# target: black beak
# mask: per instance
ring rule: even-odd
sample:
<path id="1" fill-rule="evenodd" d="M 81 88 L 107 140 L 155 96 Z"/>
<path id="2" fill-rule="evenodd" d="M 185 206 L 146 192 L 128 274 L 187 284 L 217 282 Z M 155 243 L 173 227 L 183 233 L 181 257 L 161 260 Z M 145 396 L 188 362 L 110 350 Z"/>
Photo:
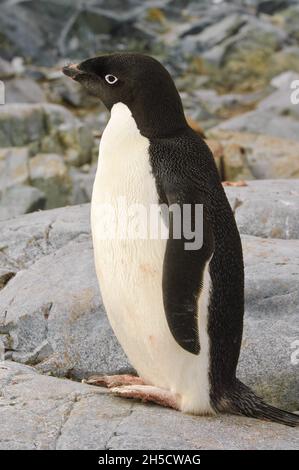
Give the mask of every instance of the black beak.
<path id="1" fill-rule="evenodd" d="M 78 68 L 78 64 L 71 64 L 64 67 L 63 66 L 62 72 L 67 76 L 73 79 L 73 80 L 77 80 L 79 76 L 83 74 L 83 72 Z"/>

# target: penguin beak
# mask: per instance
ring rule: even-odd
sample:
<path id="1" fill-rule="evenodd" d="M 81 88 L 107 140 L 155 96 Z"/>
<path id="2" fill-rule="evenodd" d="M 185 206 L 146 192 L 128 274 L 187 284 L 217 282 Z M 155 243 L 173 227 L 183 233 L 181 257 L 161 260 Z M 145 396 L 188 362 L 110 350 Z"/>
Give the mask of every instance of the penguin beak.
<path id="1" fill-rule="evenodd" d="M 81 71 L 78 67 L 78 64 L 70 64 L 64 67 L 63 66 L 62 72 L 67 76 L 73 79 L 74 80 L 78 80 L 79 76 L 80 76 L 85 72 Z"/>

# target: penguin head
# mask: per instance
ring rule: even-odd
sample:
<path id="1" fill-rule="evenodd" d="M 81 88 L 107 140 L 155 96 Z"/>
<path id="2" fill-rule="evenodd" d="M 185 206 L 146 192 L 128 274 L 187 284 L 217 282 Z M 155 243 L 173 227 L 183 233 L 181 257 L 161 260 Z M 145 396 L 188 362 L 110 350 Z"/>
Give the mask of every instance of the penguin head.
<path id="1" fill-rule="evenodd" d="M 150 56 L 134 53 L 116 53 L 114 54 L 90 58 L 78 64 L 72 64 L 63 68 L 63 73 L 78 82 L 92 94 L 99 98 L 110 111 L 116 103 L 123 103 L 129 108 L 141 132 L 145 135 L 159 135 L 164 127 L 165 135 L 169 134 L 171 126 L 173 131 L 177 128 L 184 127 L 186 123 L 180 98 L 170 74 L 159 62 Z"/>

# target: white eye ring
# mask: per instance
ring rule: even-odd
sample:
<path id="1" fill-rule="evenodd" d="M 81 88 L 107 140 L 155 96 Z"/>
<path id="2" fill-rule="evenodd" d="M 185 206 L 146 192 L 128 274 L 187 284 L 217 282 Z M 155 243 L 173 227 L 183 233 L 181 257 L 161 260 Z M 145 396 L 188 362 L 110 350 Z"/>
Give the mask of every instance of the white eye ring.
<path id="1" fill-rule="evenodd" d="M 111 85 L 116 83 L 118 80 L 118 78 L 111 74 L 107 74 L 105 77 L 106 82 Z"/>

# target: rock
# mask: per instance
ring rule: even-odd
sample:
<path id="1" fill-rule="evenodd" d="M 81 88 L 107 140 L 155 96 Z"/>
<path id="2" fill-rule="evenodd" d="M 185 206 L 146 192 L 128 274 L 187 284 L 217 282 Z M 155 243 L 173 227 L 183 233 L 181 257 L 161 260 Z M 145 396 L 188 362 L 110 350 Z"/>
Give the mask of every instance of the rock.
<path id="1" fill-rule="evenodd" d="M 291 71 L 288 71 L 277 76 L 272 79 L 271 83 L 276 89 L 275 91 L 261 101 L 260 102 L 257 107 L 258 110 L 267 111 L 271 111 L 274 115 L 279 116 L 288 116 L 293 117 L 298 120 L 299 118 L 299 112 L 298 107 L 292 102 L 291 98 L 294 88 L 292 88 L 293 81 L 297 81 L 299 84 L 299 74 Z"/>
<path id="2" fill-rule="evenodd" d="M 48 81 L 44 86 L 46 90 L 46 93 L 50 101 L 56 103 L 64 105 L 69 105 L 75 108 L 91 108 L 99 104 L 98 98 L 89 95 L 85 89 L 77 83 L 62 75 L 61 69 L 52 71 L 53 77 L 49 72 L 47 77 Z"/>
<path id="3" fill-rule="evenodd" d="M 84 125 L 78 122 L 74 123 L 66 122 L 59 127 L 58 133 L 59 141 L 63 149 L 65 149 L 64 158 L 67 164 L 76 166 L 80 166 L 90 162 L 92 157 L 92 153 L 94 145 L 94 140 L 90 129 Z"/>
<path id="4" fill-rule="evenodd" d="M 10 219 L 11 218 L 20 215 L 39 210 L 45 208 L 46 202 L 45 194 L 38 189 L 30 186 L 21 185 L 17 186 L 12 186 L 3 190 L 0 190 L 0 220 Z"/>
<path id="5" fill-rule="evenodd" d="M 290 1 L 288 0 L 263 0 L 259 2 L 258 1 L 257 10 L 257 14 L 263 14 L 272 15 L 276 13 L 278 11 L 282 10 L 286 8 L 290 5 Z"/>
<path id="6" fill-rule="evenodd" d="M 29 183 L 29 153 L 28 148 L 24 147 L 12 147 L 8 148 L 4 148 L 0 150 L 0 189 L 4 189 L 16 185 Z"/>
<path id="7" fill-rule="evenodd" d="M 299 74 L 291 70 L 283 72 L 282 73 L 272 78 L 271 82 L 270 83 L 274 88 L 282 90 L 286 90 L 290 91 L 290 86 L 293 81 L 298 80 L 299 80 Z"/>
<path id="8" fill-rule="evenodd" d="M 40 370 L 58 375 L 80 378 L 93 374 L 99 370 L 108 372 L 128 368 L 127 362 L 112 333 L 107 319 L 104 313 L 95 275 L 90 237 L 82 235 L 55 252 L 40 259 L 27 271 L 20 271 L 6 286 L 1 292 L 4 297 L 4 303 L 0 306 L 5 308 L 6 301 L 12 302 L 10 311 L 5 315 L 5 324 L 2 316 L 0 329 L 2 333 L 11 330 L 12 334 L 11 348 L 13 360 L 30 364 L 36 364 Z M 17 287 L 13 282 L 17 282 L 22 288 L 23 295 L 14 300 L 11 296 Z M 15 336 L 11 329 L 15 324 L 24 325 Z M 46 283 L 41 287 L 39 279 L 47 279 Z M 24 299 L 30 291 L 30 303 Z M 23 303 L 21 310 L 18 301 Z"/>
<path id="9" fill-rule="evenodd" d="M 0 292 L 0 333 L 6 337 L 7 355 L 17 361 L 35 365 L 40 371 L 80 379 L 94 373 L 109 373 L 131 369 L 112 332 L 103 309 L 93 265 L 93 258 L 88 219 L 88 205 L 32 214 L 0 224 L 0 266 L 7 271 L 14 269 L 18 273 L 9 280 Z M 271 240 L 245 235 L 243 239 L 246 271 L 246 304 L 245 331 L 239 375 L 259 393 L 272 402 L 291 409 L 298 408 L 298 376 L 290 359 L 292 343 L 298 336 L 297 311 L 299 300 L 297 287 L 299 276 L 299 240 Z"/>
<path id="10" fill-rule="evenodd" d="M 150 33 L 139 28 L 136 22 L 138 14 L 144 10 L 140 5 L 136 13 L 123 5 L 119 12 L 115 12 L 110 1 L 109 8 L 101 9 L 102 3 L 86 1 L 83 8 L 80 0 L 70 2 L 58 3 L 53 0 L 41 4 L 40 0 L 32 0 L 28 2 L 16 2 L 12 10 L 9 2 L 2 6 L 0 25 L 3 46 L 1 51 L 5 59 L 12 59 L 15 55 L 29 58 L 36 63 L 47 66 L 55 64 L 62 57 L 85 57 L 97 54 L 100 48 L 101 52 L 133 47 L 149 47 L 151 40 L 154 39 Z"/>
<path id="11" fill-rule="evenodd" d="M 82 205 L 35 213 L 5 222 L 1 225 L 0 244 L 1 248 L 0 253 L 0 265 L 8 269 L 14 268 L 18 270 L 28 268 L 43 256 L 50 254 L 67 244 L 81 235 L 88 235 L 90 232 L 89 214 L 90 210 L 88 205 Z"/>
<path id="12" fill-rule="evenodd" d="M 238 376 L 261 396 L 276 406 L 281 406 L 293 410 L 298 408 L 298 398 L 299 382 L 298 365 L 292 363 L 295 343 L 299 336 L 298 313 L 299 294 L 298 289 L 299 261 L 299 240 L 263 239 L 246 235 L 242 237 L 245 265 L 245 276 L 246 310 L 243 339 L 240 360 L 238 368 Z"/>
<path id="13" fill-rule="evenodd" d="M 222 176 L 225 181 L 250 180 L 254 178 L 253 177 L 247 160 L 245 151 L 243 147 L 237 144 L 232 143 L 226 145 L 223 151 L 222 164 L 221 166 L 222 170 Z"/>
<path id="14" fill-rule="evenodd" d="M 227 90 L 233 90 L 242 92 L 262 89 L 267 85 L 269 80 L 269 75 L 277 73 L 277 65 L 274 59 L 274 55 L 277 51 L 281 50 L 288 40 L 288 35 L 284 30 L 268 22 L 249 16 L 247 18 L 247 24 L 242 27 L 238 33 L 226 39 L 209 50 L 205 50 L 202 57 L 208 62 L 217 67 L 211 81 L 212 84 Z"/>
<path id="15" fill-rule="evenodd" d="M 283 25 L 285 29 L 288 33 L 292 39 L 294 39 L 298 41 L 299 37 L 298 30 L 299 10 L 297 2 L 294 2 L 294 4 L 279 13 L 278 18 L 283 20 Z"/>
<path id="16" fill-rule="evenodd" d="M 246 18 L 238 14 L 232 14 L 225 17 L 219 21 L 215 23 L 204 28 L 203 31 L 198 34 L 192 34 L 192 36 L 188 35 L 185 39 L 185 49 L 189 44 L 189 49 L 190 53 L 197 51 L 203 51 L 209 49 L 214 46 L 222 42 L 226 39 L 236 34 L 246 22 Z"/>
<path id="17" fill-rule="evenodd" d="M 92 192 L 93 186 L 96 170 L 96 165 L 93 165 L 88 172 L 83 172 L 76 168 L 71 168 L 70 172 L 70 176 L 72 181 L 72 193 L 69 200 L 71 205 L 81 204 L 86 203 L 91 201 Z"/>
<path id="18" fill-rule="evenodd" d="M 247 132 L 259 134 L 264 134 L 276 137 L 298 141 L 299 139 L 299 121 L 287 116 L 278 116 L 269 110 L 263 110 L 259 109 L 245 113 L 227 120 L 215 127 L 218 129 L 225 130 Z"/>
<path id="19" fill-rule="evenodd" d="M 299 178 L 299 145 L 297 141 L 278 138 L 265 135 L 261 135 L 245 132 L 239 132 L 222 130 L 222 125 L 212 129 L 208 133 L 208 137 L 220 141 L 225 150 L 231 146 L 238 146 L 242 148 L 245 154 L 247 164 L 254 178 L 261 179 L 290 178 Z M 260 131 L 265 129 L 258 129 L 256 125 L 256 131 Z"/>
<path id="20" fill-rule="evenodd" d="M 243 187 L 226 187 L 225 191 L 235 215 L 239 230 L 243 234 L 247 234 L 265 238 L 294 239 L 299 239 L 299 180 L 257 180 L 253 181 L 247 181 L 247 186 Z"/>
<path id="21" fill-rule="evenodd" d="M 41 153 L 56 153 L 64 155 L 67 163 L 78 165 L 88 163 L 91 159 L 94 141 L 91 130 L 80 123 L 67 109 L 62 106 L 51 104 L 8 104 L 0 107 L 0 146 L 5 147 L 18 146 L 29 146 L 31 154 Z"/>
<path id="22" fill-rule="evenodd" d="M 7 61 L 0 57 L 0 79 L 5 79 L 10 78 L 14 76 L 14 70 L 11 64 Z"/>
<path id="23" fill-rule="evenodd" d="M 47 101 L 46 97 L 42 89 L 35 81 L 30 78 L 22 77 L 9 80 L 5 83 L 5 93 L 6 103 L 38 103 Z"/>
<path id="24" fill-rule="evenodd" d="M 22 105 L 10 104 L 8 105 L 0 106 L 0 147 L 23 146 L 33 142 L 38 141 L 45 136 L 46 132 L 45 125 L 45 116 L 43 107 L 38 105 L 28 105 L 24 104 Z"/>
<path id="25" fill-rule="evenodd" d="M 41 190 L 46 196 L 46 209 L 64 206 L 67 204 L 69 195 L 71 188 L 71 181 L 68 174 L 67 168 L 61 156 L 54 154 L 38 154 L 31 158 L 29 162 L 30 179 L 31 185 Z"/>
<path id="26" fill-rule="evenodd" d="M 19 2 L 14 4 L 12 9 L 9 1 L 2 5 L 0 23 L 0 27 L 2 38 L 2 53 L 4 58 L 11 59 L 16 56 L 28 57 L 43 64 L 48 66 L 52 63 L 57 60 L 57 44 L 61 30 L 67 20 L 73 12 L 72 8 L 70 12 L 71 5 L 63 5 L 60 3 L 50 1 L 41 3 L 39 0 L 32 0 L 29 2 Z"/>
<path id="27" fill-rule="evenodd" d="M 228 93 L 220 95 L 215 90 L 203 89 L 194 91 L 195 96 L 197 97 L 205 103 L 211 113 L 217 113 L 221 117 L 228 117 L 230 113 L 235 113 L 241 109 L 246 107 L 253 106 L 265 96 L 265 91 L 256 92 L 250 93 Z"/>
<path id="28" fill-rule="evenodd" d="M 297 449 L 299 442 L 299 430 L 272 423 L 241 417 L 226 415 L 214 417 L 199 417 L 187 415 L 154 405 L 113 397 L 104 389 L 39 374 L 32 368 L 6 361 L 1 367 L 0 374 L 1 407 L 0 412 L 2 425 L 0 431 L 0 445 L 1 449 L 79 450 L 136 449 L 152 450 L 183 449 L 193 450 L 204 449 Z M 180 429 L 179 436 L 176 429 Z"/>

